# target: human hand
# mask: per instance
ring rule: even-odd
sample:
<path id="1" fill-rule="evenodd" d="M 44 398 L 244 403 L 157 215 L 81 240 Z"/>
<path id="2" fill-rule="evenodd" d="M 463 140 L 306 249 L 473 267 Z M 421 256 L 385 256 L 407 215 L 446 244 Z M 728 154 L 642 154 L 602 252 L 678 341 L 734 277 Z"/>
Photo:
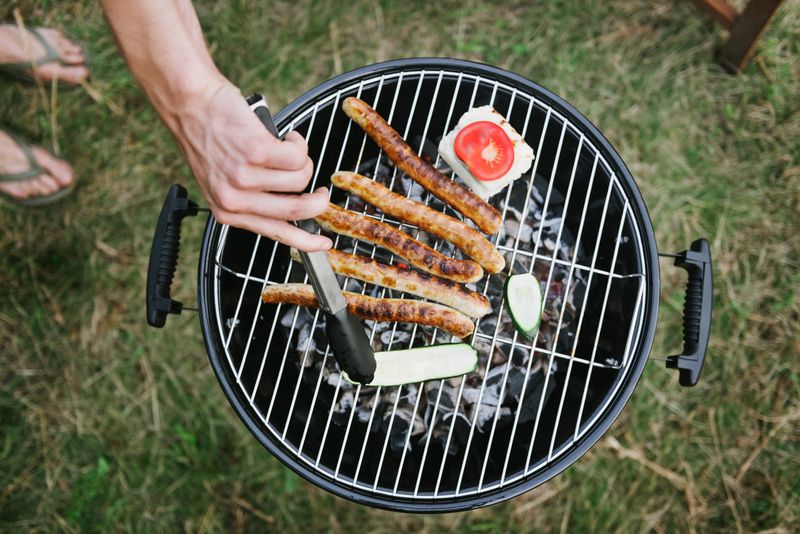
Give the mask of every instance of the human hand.
<path id="1" fill-rule="evenodd" d="M 180 144 L 197 181 L 216 219 L 221 223 L 249 230 L 305 251 L 328 250 L 333 244 L 326 236 L 310 234 L 296 227 L 289 221 L 313 218 L 325 210 L 329 202 L 327 188 L 319 188 L 312 193 L 294 194 L 305 190 L 311 178 L 313 169 L 306 142 L 300 134 L 291 131 L 282 142 L 267 131 L 249 107 L 238 89 L 226 80 L 222 79 L 172 115 L 174 120 L 168 121 Z"/>

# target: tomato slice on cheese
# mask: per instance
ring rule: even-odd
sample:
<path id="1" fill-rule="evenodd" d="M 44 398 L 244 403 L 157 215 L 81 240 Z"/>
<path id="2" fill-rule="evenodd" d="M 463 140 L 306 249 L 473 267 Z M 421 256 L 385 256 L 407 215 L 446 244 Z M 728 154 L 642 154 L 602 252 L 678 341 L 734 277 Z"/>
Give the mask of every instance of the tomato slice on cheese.
<path id="1" fill-rule="evenodd" d="M 454 144 L 454 149 L 457 157 L 463 161 L 475 178 L 484 181 L 492 181 L 501 178 L 509 171 L 514 161 L 514 147 L 512 141 L 503 129 L 495 123 L 487 121 L 477 121 L 462 128 L 457 135 Z"/>

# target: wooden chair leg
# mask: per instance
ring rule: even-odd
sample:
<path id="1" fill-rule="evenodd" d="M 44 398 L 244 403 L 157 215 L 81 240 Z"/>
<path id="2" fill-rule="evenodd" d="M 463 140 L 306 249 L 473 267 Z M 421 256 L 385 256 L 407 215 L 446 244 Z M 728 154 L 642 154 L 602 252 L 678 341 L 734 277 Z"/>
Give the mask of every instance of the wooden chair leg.
<path id="1" fill-rule="evenodd" d="M 720 62 L 725 69 L 732 73 L 738 73 L 748 62 L 760 37 L 779 6 L 783 0 L 751 0 L 742 12 L 734 21 L 730 29 L 730 35 L 720 54 Z"/>
<path id="2" fill-rule="evenodd" d="M 697 7 L 705 11 L 725 29 L 729 31 L 733 23 L 739 15 L 738 11 L 724 0 L 691 0 Z"/>

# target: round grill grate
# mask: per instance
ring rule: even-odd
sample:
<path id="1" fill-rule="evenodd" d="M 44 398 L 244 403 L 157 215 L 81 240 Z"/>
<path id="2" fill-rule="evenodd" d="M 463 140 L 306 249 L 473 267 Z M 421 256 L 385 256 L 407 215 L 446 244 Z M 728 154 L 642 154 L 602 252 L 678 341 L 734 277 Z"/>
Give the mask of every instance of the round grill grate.
<path id="1" fill-rule="evenodd" d="M 651 226 L 634 183 L 618 156 L 592 125 L 561 100 L 531 82 L 491 67 L 451 60 L 403 60 L 374 66 L 341 76 L 305 94 L 275 117 L 281 133 L 295 129 L 307 138 L 315 169 L 312 186 L 329 185 L 329 177 L 335 170 L 357 170 L 410 197 L 453 215 L 458 215 L 403 176 L 340 108 L 343 98 L 355 95 L 369 103 L 422 155 L 444 169 L 435 147 L 468 108 L 491 103 L 535 149 L 534 168 L 491 201 L 503 214 L 504 228 L 492 238 L 514 272 L 531 271 L 544 283 L 545 314 L 539 336 L 533 344 L 517 336 L 503 303 L 502 288 L 507 272 L 480 280 L 474 287 L 491 298 L 493 313 L 477 321 L 475 334 L 468 341 L 478 348 L 480 364 L 466 377 L 391 388 L 355 387 L 343 380 L 328 349 L 317 310 L 281 305 L 261 305 L 260 292 L 268 284 L 306 281 L 304 270 L 290 259 L 287 248 L 256 235 L 209 221 L 201 256 L 199 295 L 205 340 L 213 367 L 236 411 L 259 440 L 289 466 L 316 483 L 340 495 L 379 506 L 412 511 L 464 509 L 507 498 L 549 479 L 586 451 L 610 425 L 630 395 L 649 352 L 657 306 L 658 272 Z M 389 350 L 452 341 L 450 335 L 427 327 L 367 322 L 375 349 Z M 429 239 L 415 228 L 390 219 L 355 198 L 333 191 L 332 202 L 400 227 L 420 239 Z M 336 247 L 391 263 L 396 260 L 383 250 L 345 238 L 335 238 Z M 341 277 L 343 288 L 375 296 L 400 297 L 395 292 Z M 448 254 L 460 254 L 446 243 L 431 239 L 429 244 Z"/>

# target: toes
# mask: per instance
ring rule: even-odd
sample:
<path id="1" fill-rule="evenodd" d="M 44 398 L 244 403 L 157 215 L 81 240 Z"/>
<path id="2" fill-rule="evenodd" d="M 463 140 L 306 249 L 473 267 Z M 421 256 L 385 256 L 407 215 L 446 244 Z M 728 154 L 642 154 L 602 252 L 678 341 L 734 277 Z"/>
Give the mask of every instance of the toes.
<path id="1" fill-rule="evenodd" d="M 75 53 L 82 54 L 81 46 L 66 36 L 58 29 L 47 28 L 45 29 L 39 29 L 39 31 L 51 44 L 60 54 Z"/>
<path id="2" fill-rule="evenodd" d="M 19 190 L 21 198 L 29 198 L 34 196 L 43 195 L 45 194 L 45 189 L 39 178 L 20 183 Z"/>
<path id="3" fill-rule="evenodd" d="M 81 46 L 63 34 L 60 30 L 47 28 L 38 30 L 56 51 L 61 61 L 69 66 L 80 67 L 81 70 L 70 71 L 68 67 L 61 67 L 58 73 L 59 78 L 67 81 L 71 83 L 79 83 L 87 78 L 89 74 L 85 66 L 86 60 L 85 54 Z M 51 77 L 54 73 L 53 71 L 47 72 L 43 65 L 39 70 L 40 74 L 45 74 Z"/>
<path id="4" fill-rule="evenodd" d="M 4 183 L 0 182 L 0 191 L 9 195 L 15 198 L 22 199 L 28 198 L 29 194 L 30 187 L 27 182 L 8 182 Z"/>
<path id="5" fill-rule="evenodd" d="M 39 163 L 56 182 L 61 187 L 66 187 L 71 185 L 74 181 L 74 174 L 71 166 L 65 161 L 55 157 L 47 151 L 39 147 L 32 147 L 33 153 L 35 158 Z"/>
<path id="6" fill-rule="evenodd" d="M 62 81 L 73 84 L 77 84 L 87 79 L 89 75 L 88 69 L 83 66 L 66 66 L 55 63 L 49 63 L 38 68 L 37 72 L 40 77 L 50 80 L 57 78 Z"/>
<path id="7" fill-rule="evenodd" d="M 72 84 L 78 84 L 88 79 L 89 75 L 89 71 L 87 67 L 83 66 L 65 66 L 61 68 L 61 79 Z"/>
<path id="8" fill-rule="evenodd" d="M 61 187 L 59 183 L 54 177 L 47 175 L 42 175 L 38 180 L 43 195 L 49 195 L 54 193 L 58 191 Z"/>
<path id="9" fill-rule="evenodd" d="M 76 50 L 67 50 L 63 51 L 59 54 L 61 59 L 65 64 L 72 65 L 83 65 L 85 62 L 85 58 L 82 49 L 78 49 Z"/>
<path id="10" fill-rule="evenodd" d="M 25 180 L 0 183 L 0 191 L 19 199 L 27 199 L 32 197 L 52 195 L 63 188 L 54 177 L 44 174 L 36 178 Z"/>

